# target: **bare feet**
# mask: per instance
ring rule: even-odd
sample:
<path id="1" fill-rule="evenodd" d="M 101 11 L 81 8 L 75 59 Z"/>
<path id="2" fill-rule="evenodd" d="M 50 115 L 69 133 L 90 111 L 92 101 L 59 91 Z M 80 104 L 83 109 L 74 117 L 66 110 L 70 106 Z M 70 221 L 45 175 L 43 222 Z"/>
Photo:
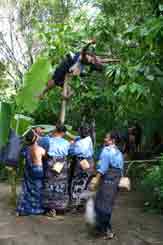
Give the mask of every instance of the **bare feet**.
<path id="1" fill-rule="evenodd" d="M 51 217 L 56 217 L 56 210 L 54 209 L 51 210 L 46 213 L 46 216 Z"/>
<path id="2" fill-rule="evenodd" d="M 113 231 L 108 230 L 105 235 L 104 238 L 104 240 L 109 240 L 114 238 L 115 237 L 115 233 L 111 232 Z"/>

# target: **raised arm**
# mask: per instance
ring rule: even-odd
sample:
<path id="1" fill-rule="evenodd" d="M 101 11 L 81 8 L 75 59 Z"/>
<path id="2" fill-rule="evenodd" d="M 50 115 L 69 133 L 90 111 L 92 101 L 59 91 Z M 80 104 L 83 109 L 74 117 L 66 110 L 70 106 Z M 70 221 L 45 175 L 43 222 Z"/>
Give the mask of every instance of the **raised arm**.
<path id="1" fill-rule="evenodd" d="M 96 56 L 96 59 L 97 63 L 101 64 L 114 63 L 118 63 L 121 61 L 119 59 L 115 58 L 101 58 L 100 56 Z"/>

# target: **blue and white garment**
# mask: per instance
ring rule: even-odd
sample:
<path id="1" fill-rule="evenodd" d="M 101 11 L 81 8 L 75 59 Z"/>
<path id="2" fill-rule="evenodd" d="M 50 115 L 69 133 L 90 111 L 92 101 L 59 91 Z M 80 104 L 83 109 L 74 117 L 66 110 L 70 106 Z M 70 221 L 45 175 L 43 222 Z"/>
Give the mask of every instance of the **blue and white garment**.
<path id="1" fill-rule="evenodd" d="M 123 156 L 119 149 L 114 145 L 110 145 L 112 146 L 105 146 L 102 151 L 100 157 L 98 165 L 97 172 L 98 172 L 102 175 L 99 188 L 96 195 L 95 201 L 96 223 L 96 227 L 98 231 L 102 233 L 106 233 L 107 231 L 112 229 L 111 224 L 111 220 L 112 210 L 114 203 L 118 190 L 118 186 L 121 175 L 122 177 L 123 167 Z"/>
<path id="2" fill-rule="evenodd" d="M 70 54 L 66 56 L 66 58 L 62 60 L 62 61 L 56 68 L 52 77 L 52 78 L 55 82 L 55 84 L 62 87 L 64 84 L 66 77 L 66 76 L 68 73 L 72 73 L 75 68 L 78 67 L 79 70 L 80 68 L 80 72 L 81 74 L 83 70 L 83 66 L 80 61 L 80 54 L 79 52 L 75 54 Z"/>
<path id="3" fill-rule="evenodd" d="M 48 210 L 54 209 L 57 211 L 63 211 L 65 210 L 67 206 L 69 201 L 68 188 L 68 166 L 67 157 L 69 150 L 70 143 L 66 140 L 60 137 L 50 137 L 49 140 L 49 148 L 47 152 L 48 156 L 48 159 L 46 163 L 45 170 L 44 186 L 43 197 L 44 195 L 43 201 L 43 205 L 47 212 Z M 63 167 L 61 172 L 60 173 L 56 173 L 53 169 L 53 167 L 56 162 L 60 162 L 63 163 Z"/>
<path id="4" fill-rule="evenodd" d="M 88 189 L 88 186 L 91 180 L 94 170 L 94 166 L 93 153 L 94 153 L 92 140 L 90 136 L 83 138 L 77 138 L 75 142 L 71 147 L 71 152 L 74 157 L 75 157 L 74 161 L 74 171 L 71 186 L 71 199 L 73 206 L 77 206 L 82 204 L 83 201 L 85 201 L 83 197 L 83 193 Z M 79 162 L 85 159 L 88 161 L 90 167 L 86 170 L 83 170 Z"/>
<path id="5" fill-rule="evenodd" d="M 17 205 L 17 209 L 16 209 L 20 216 L 21 215 L 27 215 L 40 214 L 44 213 L 43 204 L 42 206 L 43 179 L 44 175 L 43 172 L 43 168 L 44 167 L 33 164 L 31 160 L 31 156 L 29 148 L 28 148 L 22 153 L 24 153 L 25 159 L 26 160 L 25 164 L 24 177 L 22 185 L 22 189 L 19 197 Z"/>
<path id="6" fill-rule="evenodd" d="M 71 145 L 70 149 L 70 153 L 75 156 L 82 158 L 92 158 L 94 153 L 93 144 L 92 140 L 90 136 L 84 138 L 80 138 L 79 135 L 75 140 L 75 142 Z"/>
<path id="7" fill-rule="evenodd" d="M 66 139 L 59 137 L 50 137 L 49 139 L 49 143 L 48 156 L 52 157 L 56 157 L 60 158 L 67 157 L 69 152 L 70 145 L 69 141 L 66 140 Z"/>
<path id="8" fill-rule="evenodd" d="M 47 151 L 48 156 L 53 157 L 62 157 L 60 158 L 67 156 L 69 152 L 70 147 L 70 143 L 66 140 L 65 139 L 60 137 L 44 136 L 45 137 L 40 137 L 38 144 L 42 147 Z"/>
<path id="9" fill-rule="evenodd" d="M 120 169 L 122 172 L 123 170 L 123 163 L 124 165 L 123 155 L 119 149 L 114 145 L 110 145 L 112 146 L 105 146 L 102 151 L 100 155 L 100 157 L 98 163 L 98 167 L 97 171 L 103 175 L 107 173 L 109 171 L 109 167 Z"/>
<path id="10" fill-rule="evenodd" d="M 39 138 L 38 143 L 41 147 L 43 147 L 47 152 L 49 148 L 49 146 L 50 136 L 43 136 Z"/>
<path id="11" fill-rule="evenodd" d="M 70 74 L 72 72 L 76 70 L 74 69 L 79 69 L 80 71 L 80 75 L 82 73 L 84 69 L 84 65 L 81 63 L 80 58 L 80 53 L 72 54 L 71 52 L 70 56 L 71 55 L 73 62 L 73 64 L 69 69 Z"/>

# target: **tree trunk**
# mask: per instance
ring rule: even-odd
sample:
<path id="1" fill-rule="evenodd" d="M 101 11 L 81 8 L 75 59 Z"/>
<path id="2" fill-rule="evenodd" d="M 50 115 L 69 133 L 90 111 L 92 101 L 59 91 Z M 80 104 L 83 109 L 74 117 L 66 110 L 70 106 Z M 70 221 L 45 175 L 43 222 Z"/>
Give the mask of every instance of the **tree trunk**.
<path id="1" fill-rule="evenodd" d="M 94 118 L 91 124 L 92 137 L 94 146 L 96 146 L 96 122 Z"/>
<path id="2" fill-rule="evenodd" d="M 63 96 L 61 108 L 60 119 L 60 123 L 64 124 L 66 115 L 66 103 L 67 103 L 66 99 L 68 86 L 68 81 L 65 81 L 63 89 Z"/>

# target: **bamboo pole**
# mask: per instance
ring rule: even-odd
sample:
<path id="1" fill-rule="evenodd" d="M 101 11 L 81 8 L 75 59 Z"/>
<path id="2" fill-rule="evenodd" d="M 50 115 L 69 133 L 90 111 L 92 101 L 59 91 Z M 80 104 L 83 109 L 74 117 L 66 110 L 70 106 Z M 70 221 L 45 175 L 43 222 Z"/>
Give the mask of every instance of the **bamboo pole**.
<path id="1" fill-rule="evenodd" d="M 68 81 L 66 80 L 64 84 L 63 91 L 63 97 L 61 106 L 60 119 L 60 123 L 63 124 L 64 124 L 66 116 L 66 106 L 67 102 L 66 99 L 68 88 Z"/>

